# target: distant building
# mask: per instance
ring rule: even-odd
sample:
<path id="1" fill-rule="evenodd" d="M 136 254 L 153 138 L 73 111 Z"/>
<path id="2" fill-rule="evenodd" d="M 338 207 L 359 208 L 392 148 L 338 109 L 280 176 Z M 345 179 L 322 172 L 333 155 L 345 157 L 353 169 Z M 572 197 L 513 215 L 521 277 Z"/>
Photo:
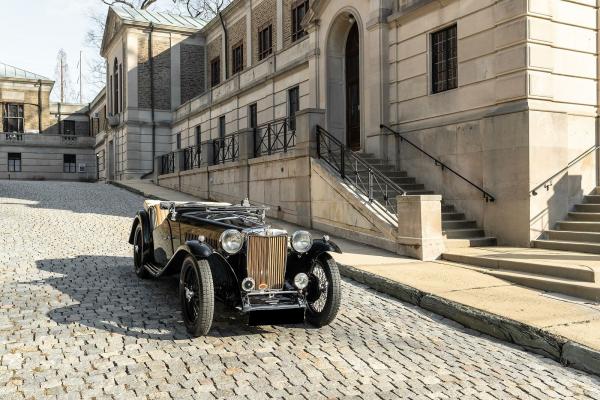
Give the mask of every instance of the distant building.
<path id="1" fill-rule="evenodd" d="M 0 179 L 75 180 L 95 180 L 97 176 L 96 169 L 96 158 L 94 152 L 94 139 L 90 134 L 89 106 L 81 104 L 70 104 L 50 102 L 50 93 L 55 82 L 40 75 L 15 67 L 0 63 Z"/>

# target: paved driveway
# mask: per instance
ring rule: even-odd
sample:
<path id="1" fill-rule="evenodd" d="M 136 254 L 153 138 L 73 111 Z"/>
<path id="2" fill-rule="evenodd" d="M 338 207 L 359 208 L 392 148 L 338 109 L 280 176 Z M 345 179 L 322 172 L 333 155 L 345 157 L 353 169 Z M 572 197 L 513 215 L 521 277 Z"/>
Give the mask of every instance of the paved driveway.
<path id="1" fill-rule="evenodd" d="M 445 319 L 377 293 L 347 280 L 343 284 L 343 306 L 335 323 L 319 330 L 304 326 L 249 328 L 234 314 L 222 309 L 208 336 L 190 340 L 182 323 L 176 293 L 177 279 L 141 281 L 134 275 L 127 238 L 132 216 L 141 205 L 142 198 L 105 184 L 0 181 L 0 398 L 177 398 L 345 398 L 494 398 L 600 398 L 600 379 L 465 329 Z"/>

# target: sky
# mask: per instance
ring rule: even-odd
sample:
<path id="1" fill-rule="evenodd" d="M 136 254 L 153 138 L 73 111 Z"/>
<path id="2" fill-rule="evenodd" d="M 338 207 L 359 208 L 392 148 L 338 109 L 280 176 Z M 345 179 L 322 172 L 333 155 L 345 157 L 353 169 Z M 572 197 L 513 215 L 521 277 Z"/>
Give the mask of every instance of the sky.
<path id="1" fill-rule="evenodd" d="M 78 102 L 79 88 L 78 78 L 79 74 L 79 55 L 82 50 L 83 103 L 91 102 L 101 88 L 93 84 L 89 66 L 94 59 L 100 57 L 97 49 L 91 48 L 85 43 L 86 33 L 91 25 L 90 16 L 94 13 L 102 14 L 105 18 L 108 8 L 101 0 L 0 0 L 0 38 L 0 62 L 8 64 L 56 80 L 55 72 L 58 51 L 62 48 L 66 51 L 72 83 L 77 95 Z M 160 0 L 157 7 L 167 7 L 171 0 Z M 52 99 L 56 99 L 57 86 L 56 83 Z"/>

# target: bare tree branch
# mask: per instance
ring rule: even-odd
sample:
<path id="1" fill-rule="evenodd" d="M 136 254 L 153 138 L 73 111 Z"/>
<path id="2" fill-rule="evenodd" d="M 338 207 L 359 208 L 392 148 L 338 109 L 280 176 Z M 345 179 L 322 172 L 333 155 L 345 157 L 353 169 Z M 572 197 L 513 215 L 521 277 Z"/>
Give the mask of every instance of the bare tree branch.
<path id="1" fill-rule="evenodd" d="M 109 6 L 112 6 L 116 4 L 122 4 L 132 8 L 136 8 L 131 2 L 124 0 L 101 0 L 103 3 Z"/>

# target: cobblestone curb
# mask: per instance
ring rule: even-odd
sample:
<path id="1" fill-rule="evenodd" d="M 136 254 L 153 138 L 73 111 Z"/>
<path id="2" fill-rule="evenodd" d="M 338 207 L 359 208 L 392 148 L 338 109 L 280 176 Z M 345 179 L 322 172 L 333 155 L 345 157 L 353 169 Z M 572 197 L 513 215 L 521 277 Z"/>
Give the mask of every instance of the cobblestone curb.
<path id="1" fill-rule="evenodd" d="M 164 201 L 169 201 L 166 199 L 164 199 L 153 195 L 123 184 L 117 181 L 108 181 L 108 183 L 115 186 L 141 196 L 147 199 L 157 200 Z"/>
<path id="2" fill-rule="evenodd" d="M 588 372 L 600 375 L 600 352 L 538 328 L 491 313 L 461 304 L 366 271 L 338 263 L 341 274 L 371 288 L 440 315 L 457 322 L 464 326 L 502 340 L 520 345 L 530 351 L 546 356 L 569 366 Z"/>

